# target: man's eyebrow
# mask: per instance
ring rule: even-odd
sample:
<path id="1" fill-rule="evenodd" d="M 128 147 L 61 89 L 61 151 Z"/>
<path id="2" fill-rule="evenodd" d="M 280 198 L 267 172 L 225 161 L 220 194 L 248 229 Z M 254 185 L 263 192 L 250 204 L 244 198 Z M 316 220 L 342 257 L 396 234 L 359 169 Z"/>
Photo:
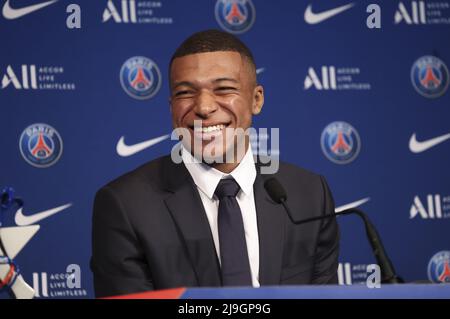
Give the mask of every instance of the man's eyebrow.
<path id="1" fill-rule="evenodd" d="M 218 78 L 214 80 L 213 79 L 213 83 L 221 82 L 224 81 L 228 81 L 236 83 L 239 83 L 239 81 L 233 78 L 230 78 L 224 77 L 222 78 Z"/>
<path id="2" fill-rule="evenodd" d="M 179 81 L 181 82 L 176 82 L 173 87 L 173 89 L 178 88 L 176 87 L 183 86 L 194 87 L 194 84 L 188 81 Z"/>
<path id="3" fill-rule="evenodd" d="M 177 87 L 184 86 L 190 87 L 192 88 L 196 86 L 191 82 L 187 81 L 179 81 L 181 82 L 177 82 L 174 84 L 172 89 L 176 89 Z M 218 78 L 213 80 L 212 82 L 215 84 L 219 82 L 228 81 L 228 82 L 239 83 L 239 81 L 233 78 L 225 77 L 221 77 L 223 78 Z"/>

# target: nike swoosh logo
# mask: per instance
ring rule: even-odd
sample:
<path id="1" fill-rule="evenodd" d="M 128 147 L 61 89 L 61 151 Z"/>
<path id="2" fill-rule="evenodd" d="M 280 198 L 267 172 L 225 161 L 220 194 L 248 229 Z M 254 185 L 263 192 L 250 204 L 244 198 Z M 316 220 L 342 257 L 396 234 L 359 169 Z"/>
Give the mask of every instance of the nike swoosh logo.
<path id="1" fill-rule="evenodd" d="M 256 69 L 256 74 L 258 75 L 264 72 L 265 70 L 265 68 L 263 67 L 261 68 Z"/>
<path id="2" fill-rule="evenodd" d="M 66 209 L 71 206 L 72 206 L 72 202 L 52 209 L 47 210 L 31 215 L 27 215 L 27 216 L 23 214 L 23 208 L 18 209 L 15 215 L 15 223 L 19 226 L 26 226 L 37 223 L 38 222 L 53 215 Z"/>
<path id="3" fill-rule="evenodd" d="M 335 213 L 337 213 L 345 210 L 348 209 L 357 207 L 369 201 L 371 199 L 368 197 L 357 201 L 352 202 L 348 204 L 340 206 L 335 208 Z"/>
<path id="4" fill-rule="evenodd" d="M 169 135 L 164 135 L 159 137 L 150 139 L 133 145 L 126 145 L 124 139 L 126 138 L 123 136 L 121 137 L 118 142 L 116 148 L 117 153 L 121 156 L 123 157 L 127 157 L 135 154 L 160 142 L 165 140 L 171 136 Z"/>
<path id="5" fill-rule="evenodd" d="M 354 6 L 354 3 L 349 3 L 349 4 L 335 8 L 325 11 L 318 13 L 316 13 L 312 12 L 312 5 L 308 5 L 308 6 L 305 11 L 304 16 L 305 21 L 309 24 L 317 24 L 326 20 L 347 10 Z"/>
<path id="6" fill-rule="evenodd" d="M 4 5 L 2 11 L 3 15 L 6 19 L 10 19 L 10 20 L 19 18 L 33 12 L 55 3 L 58 0 L 53 0 L 37 4 L 24 7 L 20 8 L 12 8 L 10 5 L 10 0 L 7 0 Z"/>
<path id="7" fill-rule="evenodd" d="M 411 152 L 416 153 L 420 153 L 429 149 L 449 139 L 450 139 L 450 133 L 420 142 L 416 140 L 416 134 L 414 133 L 411 137 L 409 141 L 409 148 Z"/>

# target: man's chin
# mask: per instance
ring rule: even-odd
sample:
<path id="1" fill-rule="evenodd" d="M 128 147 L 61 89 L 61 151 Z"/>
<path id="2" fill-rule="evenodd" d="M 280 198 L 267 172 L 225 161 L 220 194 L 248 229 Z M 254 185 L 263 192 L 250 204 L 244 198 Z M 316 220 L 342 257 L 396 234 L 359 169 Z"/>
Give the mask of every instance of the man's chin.
<path id="1" fill-rule="evenodd" d="M 242 137 L 237 137 L 227 131 L 226 132 L 230 134 L 216 134 L 213 136 L 202 134 L 196 134 L 191 128 L 183 128 L 181 131 L 183 136 L 182 141 L 184 148 L 192 154 L 195 157 L 197 161 L 209 164 L 218 163 L 232 163 L 239 162 L 245 154 L 247 147 L 246 147 L 248 139 Z"/>
<path id="2" fill-rule="evenodd" d="M 184 145 L 185 148 L 200 162 L 209 164 L 220 163 L 224 163 L 226 160 L 226 151 L 224 151 L 223 147 L 218 146 L 214 145 L 214 142 L 208 141 L 210 142 L 200 141 L 199 140 L 198 144 L 188 146 Z"/>
<path id="3" fill-rule="evenodd" d="M 191 154 L 197 161 L 202 162 L 208 164 L 213 164 L 232 163 L 236 162 L 236 157 L 233 151 L 234 149 L 234 145 L 224 146 L 220 144 L 214 143 L 214 141 L 199 141 L 198 144 L 187 144 L 183 143 L 184 148 L 191 153 Z"/>

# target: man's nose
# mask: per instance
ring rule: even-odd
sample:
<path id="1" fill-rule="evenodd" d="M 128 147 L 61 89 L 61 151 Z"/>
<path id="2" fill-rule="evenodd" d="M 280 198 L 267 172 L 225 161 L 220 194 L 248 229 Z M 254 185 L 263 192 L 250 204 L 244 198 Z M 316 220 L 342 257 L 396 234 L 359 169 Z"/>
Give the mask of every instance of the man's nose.
<path id="1" fill-rule="evenodd" d="M 217 103 L 213 94 L 207 91 L 201 90 L 199 93 L 195 102 L 195 108 L 194 110 L 197 115 L 203 118 L 207 118 L 208 117 L 218 109 L 218 107 Z"/>

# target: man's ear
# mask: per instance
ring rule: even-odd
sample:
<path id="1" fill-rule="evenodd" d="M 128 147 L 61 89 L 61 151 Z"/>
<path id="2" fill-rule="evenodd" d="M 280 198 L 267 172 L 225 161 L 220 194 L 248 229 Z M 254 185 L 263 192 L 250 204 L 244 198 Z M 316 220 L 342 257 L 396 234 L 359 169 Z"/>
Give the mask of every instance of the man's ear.
<path id="1" fill-rule="evenodd" d="M 264 103 L 264 90 L 262 86 L 261 85 L 257 85 L 254 89 L 253 95 L 253 99 L 252 114 L 255 115 L 259 114 L 260 113 Z"/>

